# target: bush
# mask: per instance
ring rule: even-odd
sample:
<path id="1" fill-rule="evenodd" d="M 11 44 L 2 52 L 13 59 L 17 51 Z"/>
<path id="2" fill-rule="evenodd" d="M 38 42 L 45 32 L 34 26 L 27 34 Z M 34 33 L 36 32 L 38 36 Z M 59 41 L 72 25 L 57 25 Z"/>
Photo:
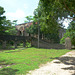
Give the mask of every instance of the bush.
<path id="1" fill-rule="evenodd" d="M 70 33 L 71 32 L 67 31 L 66 32 L 63 37 L 62 39 L 61 37 L 60 44 L 64 44 L 65 42 L 65 38 L 70 37 Z"/>
<path id="2" fill-rule="evenodd" d="M 31 47 L 31 43 L 27 42 L 26 41 L 26 46 L 27 48 Z"/>
<path id="3" fill-rule="evenodd" d="M 71 31 L 70 33 L 67 29 L 67 31 L 64 35 L 62 39 L 60 41 L 61 44 L 64 44 L 65 43 L 65 39 L 66 37 L 70 37 L 72 45 L 74 45 L 75 47 L 75 36 L 72 36 L 71 33 Z"/>

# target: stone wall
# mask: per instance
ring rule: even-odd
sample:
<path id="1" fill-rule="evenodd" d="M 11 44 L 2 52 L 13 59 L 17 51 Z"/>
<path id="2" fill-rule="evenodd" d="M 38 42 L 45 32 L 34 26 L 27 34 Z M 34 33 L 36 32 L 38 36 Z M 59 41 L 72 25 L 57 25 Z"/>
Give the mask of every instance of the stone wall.
<path id="1" fill-rule="evenodd" d="M 71 49 L 71 40 L 68 36 L 66 39 L 65 37 L 65 48 L 67 49 Z"/>
<path id="2" fill-rule="evenodd" d="M 44 42 L 40 40 L 39 46 L 40 48 L 53 49 L 65 49 L 65 45 L 59 44 L 57 43 L 55 44 Z M 37 47 L 38 47 L 38 41 L 36 40 L 32 40 L 31 45 Z"/>
<path id="3" fill-rule="evenodd" d="M 6 48 L 7 42 L 9 41 L 13 41 L 14 43 L 14 47 L 17 48 L 18 41 L 19 42 L 23 42 L 23 46 L 25 47 L 25 45 L 26 41 L 30 41 L 31 38 L 26 36 L 19 36 L 7 35 L 0 35 L 0 44 L 2 41 L 2 48 Z"/>

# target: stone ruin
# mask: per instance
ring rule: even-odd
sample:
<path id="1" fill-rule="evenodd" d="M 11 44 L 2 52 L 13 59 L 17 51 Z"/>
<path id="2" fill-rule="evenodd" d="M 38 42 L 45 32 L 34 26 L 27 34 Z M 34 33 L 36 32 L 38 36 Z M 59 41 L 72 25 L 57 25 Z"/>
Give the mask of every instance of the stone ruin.
<path id="1" fill-rule="evenodd" d="M 65 37 L 65 48 L 67 49 L 71 49 L 71 40 L 68 36 L 66 39 Z"/>
<path id="2" fill-rule="evenodd" d="M 26 32 L 26 28 L 30 27 L 32 24 L 32 22 L 30 22 L 21 24 L 15 26 L 17 31 L 17 35 L 22 36 L 29 36 L 29 33 Z"/>

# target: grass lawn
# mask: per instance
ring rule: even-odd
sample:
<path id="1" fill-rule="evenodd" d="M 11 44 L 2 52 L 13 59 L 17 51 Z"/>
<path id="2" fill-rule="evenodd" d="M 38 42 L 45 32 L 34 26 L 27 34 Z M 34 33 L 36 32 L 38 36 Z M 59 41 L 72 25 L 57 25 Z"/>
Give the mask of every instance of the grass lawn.
<path id="1" fill-rule="evenodd" d="M 54 59 L 50 59 L 53 58 L 58 57 L 66 53 L 67 52 L 71 51 L 70 50 L 62 49 L 58 50 L 54 49 L 44 49 L 30 48 L 25 49 L 24 47 L 24 49 L 20 48 L 19 49 L 11 50 L 6 50 L 0 51 L 0 75 L 26 75 L 26 74 L 29 70 L 33 70 L 37 68 L 40 68 L 38 67 L 42 64 L 44 64 L 53 60 Z"/>

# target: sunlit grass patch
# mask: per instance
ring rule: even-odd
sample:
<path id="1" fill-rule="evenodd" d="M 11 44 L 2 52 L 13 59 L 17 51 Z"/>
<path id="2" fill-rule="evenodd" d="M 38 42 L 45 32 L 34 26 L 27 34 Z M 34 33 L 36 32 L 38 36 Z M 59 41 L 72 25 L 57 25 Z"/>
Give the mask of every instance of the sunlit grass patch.
<path id="1" fill-rule="evenodd" d="M 53 59 L 50 58 L 55 58 L 60 56 L 66 53 L 67 52 L 71 51 L 70 50 L 62 49 L 58 50 L 54 49 L 45 49 L 31 48 L 27 48 L 23 49 L 21 48 L 17 48 L 19 49 L 11 50 L 5 50 L 1 52 L 0 53 L 0 66 L 2 66 L 2 68 L 0 68 L 0 75 L 6 75 L 4 74 L 10 75 L 21 74 L 19 75 L 24 74 L 25 75 L 29 70 L 33 70 L 37 68 L 40 68 L 38 67 L 42 64 L 44 64 L 53 60 Z"/>

